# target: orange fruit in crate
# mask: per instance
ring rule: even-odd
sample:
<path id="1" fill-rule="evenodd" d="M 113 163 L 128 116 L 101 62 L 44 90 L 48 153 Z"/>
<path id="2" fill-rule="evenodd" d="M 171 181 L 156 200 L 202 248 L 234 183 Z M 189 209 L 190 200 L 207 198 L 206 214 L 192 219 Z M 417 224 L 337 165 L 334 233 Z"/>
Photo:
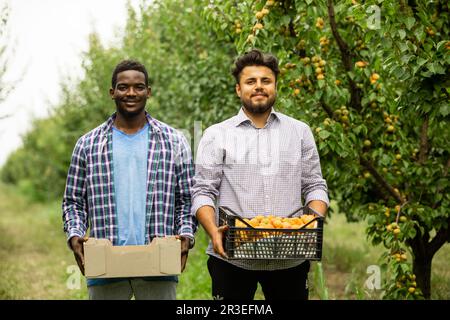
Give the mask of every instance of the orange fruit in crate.
<path id="1" fill-rule="evenodd" d="M 285 229 L 291 229 L 292 227 L 290 222 L 286 221 L 282 222 L 282 228 Z"/>
<path id="2" fill-rule="evenodd" d="M 255 227 L 259 225 L 259 220 L 256 218 L 252 218 L 249 223 L 252 227 Z"/>
<path id="3" fill-rule="evenodd" d="M 242 228 L 247 226 L 241 221 L 237 219 L 235 221 L 235 227 Z"/>
<path id="4" fill-rule="evenodd" d="M 313 215 L 304 215 L 301 217 L 305 225 L 306 224 L 307 224 L 315 218 L 315 216 Z M 312 229 L 312 228 L 316 228 L 317 222 L 316 222 L 309 224 L 307 227 L 307 228 Z"/>
<path id="5" fill-rule="evenodd" d="M 235 223 L 236 228 L 249 228 L 243 221 L 244 221 L 254 228 L 259 229 L 290 229 L 299 230 L 314 219 L 317 218 L 313 215 L 308 215 L 306 214 L 299 217 L 282 217 L 270 215 L 266 216 L 259 215 L 252 218 L 244 218 L 242 222 L 236 218 Z M 245 242 L 251 241 L 255 241 L 259 239 L 269 237 L 277 234 L 277 231 L 251 231 L 244 230 L 240 231 L 236 231 L 236 244 L 239 245 Z M 317 228 L 317 221 L 307 225 L 307 229 L 312 229 Z"/>
<path id="6" fill-rule="evenodd" d="M 282 228 L 282 220 L 278 218 L 276 218 L 271 221 L 272 225 L 276 228 Z"/>

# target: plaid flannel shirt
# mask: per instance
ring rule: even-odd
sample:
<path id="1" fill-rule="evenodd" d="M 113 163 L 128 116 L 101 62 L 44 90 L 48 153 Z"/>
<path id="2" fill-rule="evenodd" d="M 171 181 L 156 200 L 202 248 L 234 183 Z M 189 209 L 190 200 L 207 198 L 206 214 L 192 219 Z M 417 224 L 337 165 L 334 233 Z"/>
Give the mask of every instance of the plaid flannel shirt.
<path id="1" fill-rule="evenodd" d="M 74 236 L 84 237 L 90 226 L 90 237 L 109 239 L 113 245 L 118 245 L 118 226 L 113 171 L 112 127 L 115 117 L 114 113 L 106 122 L 81 137 L 77 142 L 74 149 L 68 173 L 62 206 L 64 227 L 68 240 Z M 150 242 L 155 237 L 162 237 L 172 235 L 182 235 L 193 237 L 197 227 L 197 220 L 191 213 L 191 191 L 194 168 L 190 147 L 186 139 L 181 133 L 167 125 L 153 118 L 146 113 L 147 120 L 149 124 L 149 145 L 147 169 L 146 226 L 146 243 Z"/>

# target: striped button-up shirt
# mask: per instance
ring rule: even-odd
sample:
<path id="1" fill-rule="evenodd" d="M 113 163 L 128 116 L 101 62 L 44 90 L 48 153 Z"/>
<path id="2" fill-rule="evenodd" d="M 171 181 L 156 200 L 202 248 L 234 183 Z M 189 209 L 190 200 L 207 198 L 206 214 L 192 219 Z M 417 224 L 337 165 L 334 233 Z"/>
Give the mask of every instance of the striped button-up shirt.
<path id="1" fill-rule="evenodd" d="M 64 229 L 69 240 L 73 236 L 84 237 L 89 227 L 91 237 L 109 239 L 113 245 L 118 245 L 118 213 L 116 207 L 113 171 L 112 127 L 115 117 L 114 113 L 106 122 L 81 137 L 77 142 L 74 149 L 68 173 L 65 191 L 62 204 Z M 190 147 L 185 137 L 178 131 L 146 114 L 149 126 L 148 133 L 147 180 L 146 187 L 145 240 L 147 244 L 155 237 L 162 237 L 172 235 L 182 235 L 193 237 L 197 227 L 197 220 L 191 213 L 191 191 L 194 168 Z"/>
<path id="2" fill-rule="evenodd" d="M 307 124 L 272 110 L 265 127 L 257 129 L 241 108 L 237 115 L 221 123 L 211 126 L 205 131 L 198 148 L 196 163 L 196 173 L 194 178 L 192 211 L 194 215 L 200 207 L 207 205 L 215 208 L 218 222 L 217 206 L 227 206 L 247 219 L 260 215 L 286 216 L 290 213 L 313 200 L 320 200 L 329 205 L 327 184 L 322 176 L 319 157 L 312 132 Z M 275 270 L 293 267 L 300 264 L 304 260 L 229 260 L 233 265 L 252 270 Z M 207 250 L 208 254 L 220 258 L 213 250 L 210 242 Z"/>

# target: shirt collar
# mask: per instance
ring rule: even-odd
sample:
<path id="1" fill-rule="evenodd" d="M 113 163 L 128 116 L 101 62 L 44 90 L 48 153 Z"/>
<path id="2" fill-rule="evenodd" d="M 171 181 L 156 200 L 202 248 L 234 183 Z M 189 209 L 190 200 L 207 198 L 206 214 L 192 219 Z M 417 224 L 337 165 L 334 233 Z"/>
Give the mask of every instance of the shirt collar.
<path id="1" fill-rule="evenodd" d="M 236 127 L 244 123 L 252 123 L 251 119 L 247 116 L 243 109 L 243 107 L 241 107 L 238 113 L 235 117 L 235 123 L 234 123 Z M 273 106 L 270 114 L 268 118 L 267 124 L 269 124 L 275 120 L 280 120 L 279 113 L 274 110 Z"/>
<path id="2" fill-rule="evenodd" d="M 156 119 L 152 118 L 145 110 L 145 113 L 149 127 L 152 132 L 160 133 L 161 130 L 158 124 L 155 120 Z M 106 126 L 105 124 L 104 129 L 102 132 L 103 135 L 112 130 L 112 128 L 114 121 L 116 117 L 116 112 L 114 112 L 106 122 Z"/>

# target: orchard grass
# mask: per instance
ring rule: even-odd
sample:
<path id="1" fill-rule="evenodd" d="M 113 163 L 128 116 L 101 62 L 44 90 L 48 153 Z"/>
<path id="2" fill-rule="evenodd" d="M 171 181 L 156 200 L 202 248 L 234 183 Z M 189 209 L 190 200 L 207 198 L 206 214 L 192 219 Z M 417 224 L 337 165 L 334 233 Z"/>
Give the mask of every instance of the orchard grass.
<path id="1" fill-rule="evenodd" d="M 77 270 L 73 255 L 67 246 L 65 236 L 62 230 L 61 205 L 59 201 L 40 203 L 33 202 L 19 194 L 16 188 L 0 184 L 0 231 L 3 237 L 0 243 L 0 299 L 88 299 L 85 278 L 80 276 L 78 283 L 77 276 L 72 270 Z M 342 214 L 333 214 L 327 217 L 324 233 L 324 244 L 322 262 L 324 283 L 319 282 L 318 262 L 312 262 L 309 277 L 310 299 L 320 299 L 325 291 L 329 299 L 380 299 L 380 292 L 367 290 L 364 285 L 368 277 L 367 267 L 371 265 L 379 265 L 379 258 L 384 249 L 380 246 L 373 247 L 365 237 L 365 222 L 348 223 Z M 211 283 L 206 264 L 207 258 L 205 252 L 208 240 L 205 231 L 200 227 L 196 237 L 196 246 L 190 252 L 185 272 L 180 276 L 176 298 L 184 300 L 211 300 Z M 432 285 L 432 299 L 450 300 L 450 272 L 447 265 L 450 260 L 450 245 L 446 244 L 437 254 L 433 262 Z M 265 299 L 259 287 L 254 299 Z"/>

